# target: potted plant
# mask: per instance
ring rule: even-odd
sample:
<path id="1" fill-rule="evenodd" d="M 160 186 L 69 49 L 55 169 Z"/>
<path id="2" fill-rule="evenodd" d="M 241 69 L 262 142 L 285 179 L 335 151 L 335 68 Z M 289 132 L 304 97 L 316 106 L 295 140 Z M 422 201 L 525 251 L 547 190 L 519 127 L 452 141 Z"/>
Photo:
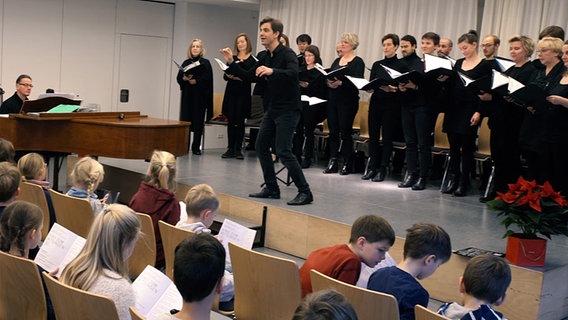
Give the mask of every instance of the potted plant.
<path id="1" fill-rule="evenodd" d="M 546 239 L 539 238 L 538 233 L 550 239 L 552 235 L 560 234 L 568 236 L 568 201 L 559 192 L 555 192 L 548 181 L 539 186 L 535 181 L 528 181 L 520 176 L 515 184 L 509 184 L 509 190 L 505 193 L 498 192 L 495 199 L 488 202 L 489 207 L 498 210 L 497 216 L 503 218 L 501 222 L 507 229 L 503 237 L 508 237 L 506 257 L 513 264 L 525 266 L 544 266 L 546 250 Z M 513 224 L 520 228 L 520 233 L 508 228 Z"/>

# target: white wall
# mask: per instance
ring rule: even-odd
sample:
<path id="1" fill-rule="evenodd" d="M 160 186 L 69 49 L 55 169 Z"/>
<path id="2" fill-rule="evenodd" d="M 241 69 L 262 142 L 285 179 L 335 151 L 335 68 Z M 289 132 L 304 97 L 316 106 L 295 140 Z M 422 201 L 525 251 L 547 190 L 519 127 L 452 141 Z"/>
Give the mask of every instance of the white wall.
<path id="1" fill-rule="evenodd" d="M 119 39 L 121 34 L 134 34 L 167 37 L 171 43 L 171 59 L 184 60 L 190 39 L 198 37 L 202 39 L 208 52 L 206 57 L 212 60 L 220 48 L 232 45 L 236 34 L 243 32 L 248 33 L 256 44 L 258 17 L 257 11 L 198 4 L 171 4 L 134 0 L 0 0 L 0 83 L 6 92 L 4 98 L 11 96 L 15 89 L 15 80 L 19 74 L 26 73 L 32 75 L 34 86 L 30 98 L 34 99 L 49 87 L 57 91 L 77 93 L 83 100 L 83 104 L 98 103 L 103 111 L 113 111 L 118 109 L 118 73 Z M 166 80 L 166 97 L 162 106 L 165 117 L 177 120 L 179 113 L 179 88 L 175 80 L 176 70 L 172 63 L 171 74 Z M 214 67 L 215 92 L 224 92 L 224 84 L 221 71 Z M 132 61 L 142 60 L 144 51 L 131 57 Z M 140 64 L 140 77 L 144 77 L 144 66 Z M 173 20 L 170 12 L 174 7 Z"/>

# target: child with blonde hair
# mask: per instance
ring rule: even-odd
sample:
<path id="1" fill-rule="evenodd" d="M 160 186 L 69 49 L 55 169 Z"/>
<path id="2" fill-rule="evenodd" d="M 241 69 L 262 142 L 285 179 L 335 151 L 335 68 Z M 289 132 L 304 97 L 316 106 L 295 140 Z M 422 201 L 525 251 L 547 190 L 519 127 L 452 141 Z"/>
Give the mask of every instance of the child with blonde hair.
<path id="1" fill-rule="evenodd" d="M 186 229 L 196 233 L 211 233 L 210 227 L 213 223 L 216 215 L 220 207 L 220 202 L 218 197 L 213 188 L 206 184 L 200 184 L 191 188 L 186 195 L 184 201 L 186 207 L 187 217 L 186 221 L 179 221 L 176 226 L 180 228 Z M 222 310 L 232 310 L 233 308 L 231 301 L 234 299 L 234 284 L 233 275 L 231 272 L 231 263 L 226 263 L 219 300 L 220 303 L 219 308 Z"/>
<path id="2" fill-rule="evenodd" d="M 104 168 L 99 162 L 89 157 L 83 157 L 75 164 L 71 173 L 70 176 L 72 187 L 66 194 L 73 197 L 88 199 L 95 214 L 98 214 L 104 206 L 105 198 L 99 200 L 95 192 L 104 178 Z"/>
<path id="3" fill-rule="evenodd" d="M 96 216 L 83 248 L 77 257 L 68 264 L 63 271 L 60 281 L 75 288 L 110 297 L 114 302 L 121 320 L 131 319 L 128 308 L 134 305 L 135 301 L 134 293 L 129 279 L 128 260 L 140 235 L 141 222 L 135 212 L 126 206 L 118 204 L 111 204 L 105 208 Z"/>
<path id="4" fill-rule="evenodd" d="M 158 226 L 158 221 L 163 221 L 174 226 L 180 220 L 180 204 L 174 193 L 176 185 L 175 179 L 176 165 L 176 158 L 169 152 L 155 150 L 152 155 L 146 177 L 130 201 L 129 206 L 137 212 L 147 214 L 151 217 L 153 222 L 156 240 L 156 260 L 155 267 L 162 270 L 165 266 L 165 261 L 161 237 Z"/>
<path id="5" fill-rule="evenodd" d="M 55 212 L 52 201 L 51 196 L 49 192 L 50 186 L 49 182 L 46 180 L 48 171 L 47 169 L 47 165 L 41 155 L 37 153 L 29 153 L 18 159 L 17 167 L 22 175 L 26 182 L 41 186 L 45 195 L 48 207 L 50 218 L 50 229 L 56 221 Z"/>

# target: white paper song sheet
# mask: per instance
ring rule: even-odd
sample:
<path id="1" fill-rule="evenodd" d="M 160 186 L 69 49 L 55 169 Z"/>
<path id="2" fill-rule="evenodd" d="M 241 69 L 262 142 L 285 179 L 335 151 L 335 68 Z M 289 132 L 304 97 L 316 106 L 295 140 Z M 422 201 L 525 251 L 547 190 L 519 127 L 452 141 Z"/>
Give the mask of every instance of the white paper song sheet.
<path id="1" fill-rule="evenodd" d="M 147 266 L 141 274 L 136 279 L 132 284 L 132 286 L 135 296 L 135 308 L 141 315 L 148 319 L 155 319 L 169 313 L 173 309 L 181 310 L 183 303 L 183 299 L 172 281 L 164 274 L 152 266 Z"/>
<path id="2" fill-rule="evenodd" d="M 256 233 L 256 231 L 248 228 L 228 219 L 225 219 L 220 229 L 218 236 L 224 247 L 226 252 L 226 261 L 230 263 L 230 257 L 229 252 L 228 243 L 231 242 L 235 244 L 248 249 L 252 249 L 253 244 Z"/>
<path id="3" fill-rule="evenodd" d="M 79 253 L 85 244 L 86 240 L 60 225 L 55 223 L 51 229 L 39 251 L 34 261 L 46 271 L 51 272 L 58 268 L 59 269 L 55 277 L 60 277 L 62 272 L 66 265 L 74 259 Z"/>

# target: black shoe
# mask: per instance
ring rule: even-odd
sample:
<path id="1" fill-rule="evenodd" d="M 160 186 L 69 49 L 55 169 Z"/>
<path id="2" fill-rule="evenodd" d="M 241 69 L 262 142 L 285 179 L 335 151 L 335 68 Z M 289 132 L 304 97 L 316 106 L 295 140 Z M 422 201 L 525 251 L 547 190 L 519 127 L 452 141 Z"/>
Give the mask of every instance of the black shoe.
<path id="1" fill-rule="evenodd" d="M 312 163 L 311 159 L 307 158 L 304 158 L 301 163 L 301 168 L 308 168 L 310 167 Z"/>
<path id="2" fill-rule="evenodd" d="M 192 150 L 192 153 L 195 155 L 200 155 L 203 153 L 199 150 Z"/>
<path id="3" fill-rule="evenodd" d="M 371 180 L 373 182 L 381 182 L 385 180 L 386 176 L 386 169 L 385 167 L 381 167 L 377 173 Z"/>
<path id="4" fill-rule="evenodd" d="M 244 154 L 243 156 L 242 152 L 238 151 L 236 152 L 235 153 L 235 158 L 239 160 L 244 160 Z"/>
<path id="5" fill-rule="evenodd" d="M 446 185 L 441 189 L 441 193 L 447 194 L 451 194 L 457 189 L 459 182 L 459 176 L 458 176 L 454 174 L 449 174 L 448 178 L 447 176 L 448 181 Z"/>
<path id="6" fill-rule="evenodd" d="M 453 193 L 454 196 L 458 197 L 462 197 L 466 196 L 470 186 L 468 181 L 461 179 L 459 184 L 457 188 Z"/>
<path id="7" fill-rule="evenodd" d="M 347 163 L 345 163 L 339 173 L 341 175 L 348 175 L 350 173 L 349 168 L 349 164 Z"/>
<path id="8" fill-rule="evenodd" d="M 372 179 L 377 175 L 378 171 L 374 169 L 370 169 L 360 178 L 363 180 L 368 180 Z"/>
<path id="9" fill-rule="evenodd" d="M 327 174 L 332 173 L 337 173 L 338 171 L 338 167 L 337 158 L 331 158 L 326 169 L 324 169 L 323 173 Z"/>
<path id="10" fill-rule="evenodd" d="M 413 190 L 424 190 L 426 187 L 426 178 L 422 177 L 419 177 L 419 178 L 415 184 L 410 188 Z"/>
<path id="11" fill-rule="evenodd" d="M 252 193 L 248 195 L 250 196 L 248 197 L 261 198 L 280 199 L 280 191 L 278 190 L 270 190 L 267 188 L 263 188 L 260 192 L 256 193 Z"/>
<path id="12" fill-rule="evenodd" d="M 314 201 L 313 200 L 313 195 L 310 190 L 303 192 L 299 192 L 295 198 L 287 203 L 289 205 L 304 205 L 309 204 Z"/>
<path id="13" fill-rule="evenodd" d="M 495 199 L 496 196 L 497 198 L 497 193 L 495 192 L 491 192 L 485 197 L 483 196 L 479 198 L 479 200 L 481 203 L 485 203 L 487 202 Z"/>
<path id="14" fill-rule="evenodd" d="M 398 186 L 400 188 L 409 188 L 413 186 L 418 180 L 419 179 L 417 174 L 415 173 L 407 173 L 403 181 L 404 182 L 399 183 Z"/>
<path id="15" fill-rule="evenodd" d="M 234 158 L 235 156 L 235 154 L 233 150 L 229 149 L 228 150 L 220 156 L 223 158 Z"/>

